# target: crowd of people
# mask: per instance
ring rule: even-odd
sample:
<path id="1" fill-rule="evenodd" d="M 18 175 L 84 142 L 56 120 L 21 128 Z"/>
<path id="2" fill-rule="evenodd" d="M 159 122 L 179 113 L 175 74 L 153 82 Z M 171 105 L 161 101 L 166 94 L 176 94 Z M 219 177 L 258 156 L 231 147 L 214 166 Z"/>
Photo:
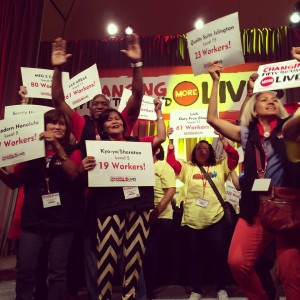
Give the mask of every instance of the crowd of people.
<path id="1" fill-rule="evenodd" d="M 51 59 L 54 70 L 52 82 L 52 99 L 54 108 L 44 114 L 45 129 L 38 137 L 45 142 L 46 153 L 44 157 L 0 169 L 0 179 L 10 188 L 24 187 L 24 200 L 21 217 L 21 232 L 17 261 L 16 300 L 64 300 L 73 296 L 70 273 L 80 272 L 70 258 L 73 251 L 84 261 L 85 282 L 89 299 L 108 300 L 112 298 L 115 273 L 120 273 L 122 300 L 142 299 L 138 292 L 145 286 L 147 299 L 154 299 L 163 241 L 169 236 L 172 225 L 173 208 L 171 204 L 176 192 L 175 178 L 183 183 L 181 194 L 182 217 L 181 222 L 184 261 L 190 300 L 202 300 L 205 275 L 206 255 L 209 254 L 212 279 L 219 300 L 229 300 L 226 284 L 230 273 L 246 297 L 251 300 L 276 300 L 276 292 L 270 271 L 276 260 L 279 277 L 287 300 L 300 300 L 300 245 L 299 232 L 280 235 L 269 232 L 262 226 L 259 216 L 259 197 L 263 191 L 252 189 L 258 179 L 257 158 L 262 161 L 264 177 L 270 179 L 270 186 L 283 186 L 299 190 L 300 158 L 294 150 L 292 162 L 288 142 L 299 148 L 300 136 L 300 116 L 291 116 L 279 101 L 276 92 L 270 91 L 253 94 L 254 81 L 258 78 L 257 74 L 251 75 L 248 82 L 246 98 L 242 106 L 239 126 L 218 117 L 218 89 L 223 66 L 218 62 L 212 64 L 208 70 L 213 83 L 207 113 L 207 121 L 217 132 L 226 154 L 225 158 L 217 160 L 211 143 L 202 137 L 192 150 L 189 161 L 176 160 L 172 136 L 173 128 L 166 129 L 160 98 L 155 98 L 153 103 L 156 117 L 156 135 L 144 137 L 131 136 L 132 129 L 139 116 L 143 95 L 142 54 L 138 34 L 127 35 L 127 48 L 122 51 L 132 63 L 132 93 L 123 112 L 110 108 L 110 99 L 105 95 L 100 93 L 94 96 L 90 103 L 88 116 L 81 116 L 65 102 L 62 80 L 62 69 L 72 55 L 67 53 L 66 41 L 58 37 L 53 43 Z M 86 141 L 133 142 L 151 143 L 155 177 L 155 186 L 112 187 L 88 187 L 88 175 L 96 166 L 96 158 L 87 153 Z M 226 222 L 223 205 L 219 197 L 225 198 L 225 181 L 231 176 L 235 186 L 241 190 L 239 218 L 233 232 Z M 235 141 L 243 147 L 245 156 L 240 179 L 235 172 L 239 161 L 238 152 L 227 140 Z M 43 286 L 47 286 L 47 293 L 38 294 L 39 278 L 44 278 Z M 300 61 L 300 48 L 293 48 L 291 55 Z M 167 138 L 169 142 L 165 160 L 163 144 Z M 22 86 L 20 93 L 25 105 L 26 91 Z M 74 245 L 76 238 L 81 241 Z M 42 269 L 43 276 L 38 272 Z"/>

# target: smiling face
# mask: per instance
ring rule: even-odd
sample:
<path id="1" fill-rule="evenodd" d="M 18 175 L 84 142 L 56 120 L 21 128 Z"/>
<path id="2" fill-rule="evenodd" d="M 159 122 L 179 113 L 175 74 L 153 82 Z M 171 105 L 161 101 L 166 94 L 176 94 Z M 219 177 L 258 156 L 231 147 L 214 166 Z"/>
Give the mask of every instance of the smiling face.
<path id="1" fill-rule="evenodd" d="M 274 94 L 269 92 L 264 92 L 266 93 L 262 93 L 257 96 L 254 110 L 257 115 L 258 119 L 260 117 L 271 117 L 278 116 L 279 114 L 279 105 L 278 100 Z"/>
<path id="2" fill-rule="evenodd" d="M 117 139 L 122 138 L 124 130 L 123 120 L 122 120 L 120 116 L 117 112 L 113 111 L 114 112 L 110 112 L 108 117 L 104 123 L 103 126 L 103 131 L 110 137 L 114 139 Z"/>
<path id="3" fill-rule="evenodd" d="M 90 106 L 90 115 L 94 120 L 98 120 L 102 113 L 104 111 L 110 107 L 110 104 L 108 99 L 103 95 L 98 95 L 91 101 Z"/>
<path id="4" fill-rule="evenodd" d="M 65 121 L 65 120 L 62 116 L 61 118 L 51 121 L 46 124 L 46 131 L 51 131 L 55 137 L 56 138 L 59 140 L 63 140 L 66 134 L 67 127 Z"/>

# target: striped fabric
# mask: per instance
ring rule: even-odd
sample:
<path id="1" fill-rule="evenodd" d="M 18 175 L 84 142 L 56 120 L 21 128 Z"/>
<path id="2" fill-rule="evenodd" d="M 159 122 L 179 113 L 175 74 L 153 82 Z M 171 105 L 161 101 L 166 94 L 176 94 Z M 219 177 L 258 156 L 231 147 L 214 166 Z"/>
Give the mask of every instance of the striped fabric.
<path id="1" fill-rule="evenodd" d="M 97 248 L 98 256 L 98 261 L 97 265 L 98 273 L 98 288 L 99 300 L 107 300 L 112 299 L 112 281 L 114 274 L 118 267 L 117 265 L 119 253 L 123 261 L 123 266 L 122 300 L 134 299 L 135 295 L 135 291 L 138 281 L 142 265 L 142 261 L 145 251 L 145 243 L 149 233 L 149 211 L 130 211 L 120 214 L 102 217 L 97 219 L 98 224 L 97 235 L 98 244 Z"/>

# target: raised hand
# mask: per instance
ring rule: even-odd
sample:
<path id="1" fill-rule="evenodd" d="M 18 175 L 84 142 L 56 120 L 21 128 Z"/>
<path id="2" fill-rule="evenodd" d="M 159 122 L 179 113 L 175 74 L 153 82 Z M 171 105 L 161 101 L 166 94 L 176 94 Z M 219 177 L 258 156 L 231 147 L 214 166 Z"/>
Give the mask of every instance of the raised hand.
<path id="1" fill-rule="evenodd" d="M 67 50 L 66 41 L 61 38 L 57 38 L 52 44 L 52 46 L 51 61 L 53 66 L 60 66 L 66 63 L 69 57 L 71 57 L 71 54 L 67 54 L 66 51 Z"/>
<path id="2" fill-rule="evenodd" d="M 19 92 L 18 92 L 22 99 L 21 102 L 21 104 L 28 104 L 28 102 L 29 98 L 27 96 L 28 92 L 26 87 L 24 86 L 20 86 Z"/>
<path id="3" fill-rule="evenodd" d="M 222 64 L 218 63 L 218 61 L 214 62 L 213 62 L 210 67 L 209 66 L 208 72 L 213 80 L 214 81 L 219 81 L 220 79 L 220 72 L 224 71 L 222 70 L 224 69 Z"/>
<path id="4" fill-rule="evenodd" d="M 291 54 L 293 58 L 299 61 L 300 61 L 300 47 L 292 47 Z"/>
<path id="5" fill-rule="evenodd" d="M 251 75 L 250 76 L 248 80 L 247 87 L 248 92 L 250 90 L 254 91 L 253 90 L 255 81 L 256 81 L 259 75 L 257 74 L 259 73 L 254 73 Z"/>
<path id="6" fill-rule="evenodd" d="M 162 102 L 157 96 L 154 100 L 155 111 L 158 112 L 156 111 L 161 110 L 162 104 Z"/>
<path id="7" fill-rule="evenodd" d="M 120 51 L 125 54 L 126 54 L 128 58 L 130 58 L 133 62 L 137 62 L 141 61 L 142 53 L 140 45 L 139 36 L 135 33 L 131 34 L 126 37 L 127 43 L 127 49 L 124 49 Z"/>
<path id="8" fill-rule="evenodd" d="M 171 136 L 174 131 L 173 127 L 168 127 L 167 131 L 167 135 L 169 139 L 170 138 L 170 134 Z"/>

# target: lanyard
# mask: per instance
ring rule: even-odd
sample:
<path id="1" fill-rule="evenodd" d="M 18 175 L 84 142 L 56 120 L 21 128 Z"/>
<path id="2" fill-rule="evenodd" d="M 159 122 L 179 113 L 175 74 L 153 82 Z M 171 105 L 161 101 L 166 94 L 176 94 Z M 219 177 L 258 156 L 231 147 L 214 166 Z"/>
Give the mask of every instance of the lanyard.
<path id="1" fill-rule="evenodd" d="M 101 140 L 100 137 L 97 127 L 97 123 L 94 121 L 95 134 L 95 138 L 97 141 Z"/>
<path id="2" fill-rule="evenodd" d="M 53 156 L 48 156 L 47 158 L 46 156 L 45 163 L 45 178 L 46 186 L 48 194 L 50 194 L 50 184 L 49 186 L 50 178 L 50 168 L 53 168 L 54 164 L 51 164 L 51 162 L 53 158 Z"/>
<path id="3" fill-rule="evenodd" d="M 205 192 L 207 183 L 206 177 L 204 175 L 202 179 L 203 190 L 203 194 L 202 198 L 204 199 Z M 209 166 L 206 171 L 206 172 L 209 177 Z"/>

